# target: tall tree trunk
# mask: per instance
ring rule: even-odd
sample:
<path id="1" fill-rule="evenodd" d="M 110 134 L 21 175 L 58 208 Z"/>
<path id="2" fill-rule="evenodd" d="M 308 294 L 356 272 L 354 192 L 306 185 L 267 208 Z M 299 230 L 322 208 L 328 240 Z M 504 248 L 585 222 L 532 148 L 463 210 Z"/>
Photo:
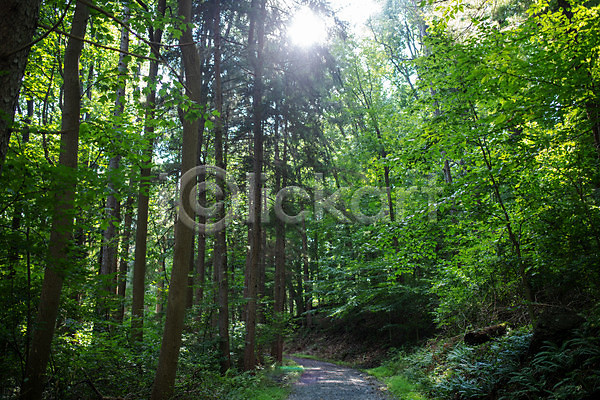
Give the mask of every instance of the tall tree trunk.
<path id="1" fill-rule="evenodd" d="M 256 321 L 260 324 L 266 324 L 266 316 L 264 306 L 262 306 L 262 302 L 266 294 L 266 266 L 269 250 L 267 243 L 267 230 L 261 228 L 261 244 L 260 249 L 261 249 L 258 266 L 257 285 L 257 314 Z M 264 364 L 264 353 L 265 349 L 263 343 L 257 345 L 255 353 L 256 353 L 257 361 L 258 364 Z M 263 189 L 262 200 L 263 205 L 262 212 L 264 216 L 268 213 L 267 194 L 266 189 Z"/>
<path id="2" fill-rule="evenodd" d="M 195 290 L 193 294 L 193 305 L 201 305 L 204 295 L 204 286 L 206 278 L 206 238 L 205 233 L 200 229 L 196 236 L 197 250 L 195 268 L 193 275 L 193 283 Z M 201 66 L 202 82 L 201 105 L 207 104 L 208 98 L 208 90 L 210 78 L 209 57 L 209 53 L 206 51 L 201 53 Z M 199 125 L 198 134 L 197 166 L 205 165 L 205 157 L 203 153 L 205 123 L 205 119 L 202 118 Z M 206 192 L 199 188 L 198 199 L 198 203 L 204 207 L 206 203 Z M 202 47 L 208 49 L 209 35 L 203 35 Z M 206 217 L 202 215 L 197 215 L 198 222 L 201 226 L 206 223 Z M 209 22 L 207 17 L 202 19 L 206 22 L 203 25 L 203 32 L 208 33 Z M 205 173 L 200 173 L 198 177 L 198 184 L 205 182 Z M 195 318 L 200 319 L 201 310 Z"/>
<path id="3" fill-rule="evenodd" d="M 194 304 L 198 305 L 201 304 L 204 296 L 204 288 L 206 277 L 206 235 L 204 231 L 200 230 L 197 234 L 197 255 L 194 278 L 194 283 L 196 290 L 194 297 Z M 203 62 L 202 69 L 203 82 L 201 99 L 201 104 L 207 104 L 208 96 L 208 85 L 209 77 L 208 58 L 205 54 Z M 205 120 L 201 118 L 198 134 L 197 166 L 203 165 L 205 161 L 202 148 L 204 143 Z M 206 203 L 206 191 L 199 189 L 198 198 L 198 203 L 204 207 Z M 206 224 L 206 217 L 203 215 L 197 215 L 198 221 L 201 225 Z M 198 180 L 199 184 L 205 181 L 206 177 L 204 173 L 199 173 Z"/>
<path id="4" fill-rule="evenodd" d="M 380 150 L 380 160 L 382 160 L 384 164 L 384 173 L 383 180 L 386 188 L 386 192 L 388 204 L 388 208 L 390 219 L 393 223 L 395 220 L 395 212 L 392 199 L 391 192 L 390 175 L 390 171 L 387 159 L 388 155 L 386 149 L 377 119 L 373 116 L 372 120 L 374 124 L 377 137 L 379 142 Z M 397 249 L 398 243 L 397 238 L 394 236 L 394 245 Z"/>
<path id="5" fill-rule="evenodd" d="M 123 323 L 125 307 L 124 303 L 126 290 L 129 256 L 129 252 L 131 235 L 133 218 L 133 208 L 134 198 L 131 193 L 128 197 L 125 204 L 124 230 L 121 240 L 121 248 L 120 261 L 118 266 L 117 281 L 117 292 L 120 302 L 118 310 L 115 316 L 115 320 L 119 323 Z M 133 188 L 133 180 L 130 181 L 130 193 Z"/>
<path id="6" fill-rule="evenodd" d="M 196 268 L 194 251 L 195 249 L 195 235 L 192 239 L 191 249 L 188 265 L 188 283 L 186 293 L 186 308 L 189 309 L 193 306 L 194 302 L 194 282 L 195 278 L 194 277 Z"/>
<path id="7" fill-rule="evenodd" d="M 289 312 L 290 316 L 294 316 L 294 305 L 295 293 L 293 285 L 293 274 L 288 281 L 287 279 L 286 281 L 286 285 L 288 288 L 289 293 L 288 298 L 288 302 Z M 298 311 L 296 311 L 297 315 Z"/>
<path id="8" fill-rule="evenodd" d="M 312 278 L 313 282 L 317 282 L 321 279 L 319 257 L 319 233 L 318 229 L 314 229 L 313 250 L 313 265 Z M 318 308 L 323 302 L 322 294 L 320 291 L 316 299 L 317 304 Z"/>
<path id="9" fill-rule="evenodd" d="M 132 309 L 131 336 L 132 340 L 141 342 L 143 338 L 143 324 L 147 240 L 150 180 L 154 141 L 154 127 L 153 122 L 155 113 L 157 76 L 159 63 L 151 60 L 148 75 L 148 81 L 151 87 L 147 100 L 147 108 L 144 132 L 145 146 L 141 170 L 138 197 L 138 204 L 137 223 L 135 241 L 134 266 L 132 286 Z M 159 28 L 155 31 L 151 28 L 149 32 L 150 39 L 155 45 L 151 48 L 153 57 L 158 60 L 160 56 L 160 46 L 163 31 Z M 159 0 L 157 7 L 158 17 L 164 17 L 166 6 L 166 0 Z"/>
<path id="10" fill-rule="evenodd" d="M 266 293 L 266 265 L 268 256 L 269 248 L 267 244 L 267 229 L 261 229 L 261 251 L 259 260 L 258 279 L 257 294 L 259 301 L 265 297 Z M 268 214 L 268 199 L 266 190 L 263 190 L 262 200 L 263 206 L 262 211 L 263 215 Z M 260 306 L 258 309 L 258 315 L 257 319 L 259 323 L 266 323 L 264 311 Z"/>
<path id="11" fill-rule="evenodd" d="M 445 159 L 444 164 L 443 170 L 445 182 L 449 184 L 452 184 L 453 182 L 452 173 L 449 161 L 448 159 Z"/>
<path id="12" fill-rule="evenodd" d="M 276 238 L 275 245 L 275 261 L 274 296 L 274 316 L 278 329 L 283 329 L 282 323 L 284 314 L 285 302 L 285 261 L 286 263 L 285 253 L 286 235 L 284 222 L 278 217 L 275 222 L 275 234 Z M 286 152 L 284 144 L 284 154 L 283 159 L 280 159 L 280 145 L 277 141 L 275 144 L 275 191 L 279 192 L 283 186 L 286 186 L 285 177 Z M 271 351 L 272 356 L 276 362 L 281 363 L 283 354 L 283 337 L 281 333 L 277 332 Z M 275 137 L 278 142 L 280 139 L 278 114 L 275 117 Z"/>
<path id="13" fill-rule="evenodd" d="M 388 154 L 386 148 L 382 133 L 381 134 L 380 126 L 376 110 L 373 109 L 373 101 L 371 92 L 366 90 L 363 87 L 360 75 L 357 68 L 356 71 L 356 76 L 358 84 L 359 94 L 358 96 L 364 107 L 374 127 L 379 147 L 379 160 L 383 162 L 383 182 L 386 188 L 387 203 L 391 223 L 395 221 L 395 213 L 392 198 L 390 179 L 390 170 L 387 158 Z M 397 249 L 399 244 L 395 234 L 392 239 L 393 248 Z M 363 131 L 367 126 L 363 126 Z"/>
<path id="14" fill-rule="evenodd" d="M 386 189 L 386 193 L 388 205 L 388 209 L 390 220 L 393 224 L 395 221 L 395 212 L 392 197 L 391 185 L 390 180 L 390 169 L 388 163 L 387 157 L 388 155 L 379 126 L 378 122 L 374 116 L 373 120 L 375 127 L 376 133 L 379 143 L 381 147 L 380 154 L 380 158 L 384 164 L 384 184 Z M 397 236 L 393 235 L 392 240 L 392 244 L 395 250 L 399 249 L 399 244 Z"/>
<path id="15" fill-rule="evenodd" d="M 166 271 L 166 257 L 162 254 L 159 270 L 159 276 L 157 280 L 156 287 L 157 292 L 156 297 L 156 301 L 155 310 L 158 319 L 162 318 L 163 309 L 164 303 L 163 299 L 164 295 L 165 282 L 164 275 Z"/>
<path id="16" fill-rule="evenodd" d="M 298 267 L 301 269 L 294 274 L 294 278 L 296 278 L 297 282 L 297 286 L 298 287 L 294 288 L 293 278 L 292 281 L 292 285 L 294 296 L 294 300 L 296 308 L 296 316 L 301 317 L 306 311 L 306 303 L 304 299 L 304 295 L 305 291 L 303 281 L 303 271 L 302 273 L 303 263 Z"/>
<path id="17" fill-rule="evenodd" d="M 215 233 L 213 263 L 217 278 L 218 292 L 218 305 L 219 315 L 218 320 L 220 363 L 221 373 L 225 373 L 230 367 L 231 363 L 230 359 L 228 298 L 227 258 L 226 227 Z M 223 155 L 223 101 L 221 77 L 221 53 L 220 0 L 215 0 L 214 9 L 214 85 L 215 107 L 218 114 L 215 119 L 214 129 L 215 139 L 215 159 L 217 167 L 224 169 L 226 168 Z M 225 188 L 225 182 L 222 176 L 217 176 L 217 185 L 221 188 Z M 217 214 L 217 220 L 225 219 L 225 211 L 222 207 Z M 225 201 L 224 196 L 217 195 L 216 202 Z"/>
<path id="18" fill-rule="evenodd" d="M 123 127 L 116 125 L 112 146 L 115 153 L 109 160 L 108 173 L 108 188 L 109 192 L 106 202 L 106 217 L 108 225 L 103 234 L 102 259 L 100 274 L 106 279 L 105 286 L 105 299 L 100 299 L 100 310 L 102 318 L 109 319 L 110 315 L 110 303 L 116 292 L 118 251 L 118 241 L 119 237 L 117 225 L 120 221 L 120 202 L 117 197 L 118 189 L 115 184 L 115 175 L 118 171 L 121 157 L 121 135 L 117 132 Z M 123 26 L 121 31 L 120 46 L 121 51 L 118 63 L 118 86 L 116 92 L 115 109 L 113 115 L 117 121 L 123 113 L 125 104 L 125 95 L 127 72 L 127 61 L 125 53 L 129 51 L 129 31 L 127 27 Z M 130 11 L 128 7 L 124 5 L 124 24 L 128 23 Z"/>
<path id="19" fill-rule="evenodd" d="M 252 205 L 251 240 L 246 271 L 248 300 L 246 308 L 246 332 L 244 356 L 244 370 L 253 370 L 256 365 L 256 357 L 255 353 L 256 341 L 257 293 L 258 266 L 260 257 L 261 233 L 261 215 L 262 203 L 261 176 L 263 160 L 262 104 L 263 86 L 262 76 L 263 72 L 264 23 L 265 19 L 265 0 L 252 0 L 251 11 L 251 25 L 249 35 L 249 57 L 254 68 L 253 108 L 254 178 L 253 201 Z"/>
<path id="20" fill-rule="evenodd" d="M 6 0 L 0 3 L 0 14 L 3 20 L 0 26 L 0 73 L 0 175 L 8 150 L 13 120 L 23 76 L 25 69 L 32 39 L 35 32 L 41 0 Z"/>
<path id="21" fill-rule="evenodd" d="M 65 99 L 62 118 L 59 164 L 69 170 L 58 184 L 55 200 L 55 207 L 51 231 L 48 264 L 45 270 L 35 330 L 34 330 L 22 394 L 22 398 L 29 400 L 41 399 L 46 380 L 45 375 L 57 316 L 64 277 L 69 267 L 69 244 L 74 226 L 74 199 L 77 180 L 76 176 L 79 139 L 80 102 L 79 61 L 84 41 L 78 38 L 84 38 L 89 12 L 88 7 L 78 2 L 74 14 L 71 31 L 64 57 L 64 87 Z"/>
<path id="22" fill-rule="evenodd" d="M 172 396 L 175 380 L 186 306 L 186 291 L 188 284 L 188 278 L 189 262 L 194 232 L 192 228 L 183 223 L 181 217 L 176 222 L 175 237 L 175 244 L 165 323 L 158 364 L 151 396 L 152 400 L 167 399 Z M 180 45 L 185 73 L 188 98 L 197 106 L 201 99 L 201 82 L 200 59 L 191 30 L 192 0 L 178 0 L 178 6 L 179 16 L 183 17 L 186 27 L 180 38 Z M 183 121 L 182 175 L 196 166 L 196 158 L 199 121 L 196 110 L 191 110 Z M 188 199 L 191 187 L 180 187 L 181 193 L 180 199 Z M 182 201 L 181 208 L 188 206 L 189 213 L 189 205 Z"/>
<path id="23" fill-rule="evenodd" d="M 307 234 L 305 221 L 303 219 L 301 227 L 302 251 L 302 256 L 303 268 L 302 279 L 304 286 L 304 293 L 300 295 L 303 296 L 305 306 L 306 318 L 306 327 L 310 329 L 312 326 L 312 286 L 310 282 L 309 260 L 308 251 Z"/>
<path id="24" fill-rule="evenodd" d="M 204 232 L 199 231 L 196 238 L 197 242 L 196 267 L 194 277 L 195 292 L 194 297 L 194 304 L 199 306 L 202 302 L 204 297 L 204 287 L 206 279 L 206 237 Z M 206 202 L 206 192 L 202 191 L 198 195 L 198 201 L 200 205 L 204 206 Z M 206 217 L 198 214 L 198 222 L 202 225 L 206 223 Z M 205 174 L 200 174 L 197 181 L 200 183 L 205 181 Z M 203 138 L 199 133 L 199 141 Z M 201 165 L 199 161 L 197 165 Z"/>

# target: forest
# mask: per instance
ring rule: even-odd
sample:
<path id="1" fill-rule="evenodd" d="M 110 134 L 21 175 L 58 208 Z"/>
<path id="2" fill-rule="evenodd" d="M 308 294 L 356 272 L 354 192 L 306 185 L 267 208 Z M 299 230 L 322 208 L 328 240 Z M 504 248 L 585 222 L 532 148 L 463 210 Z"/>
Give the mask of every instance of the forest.
<path id="1" fill-rule="evenodd" d="M 0 4 L 0 336 L 0 399 L 243 399 L 284 400 L 289 394 L 291 376 L 282 372 L 293 352 L 353 363 L 381 380 L 395 399 L 600 399 L 600 4 L 599 0 L 373 0 L 349 14 L 360 2 L 308 0 L 3 0 Z"/>

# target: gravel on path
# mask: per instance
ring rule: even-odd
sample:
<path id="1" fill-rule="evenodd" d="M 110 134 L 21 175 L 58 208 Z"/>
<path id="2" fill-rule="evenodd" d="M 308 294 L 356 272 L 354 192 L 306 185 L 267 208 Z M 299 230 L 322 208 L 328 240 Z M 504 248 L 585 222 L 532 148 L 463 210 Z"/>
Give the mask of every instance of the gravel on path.
<path id="1" fill-rule="evenodd" d="M 382 391 L 382 386 L 373 378 L 356 370 L 340 366 L 330 363 L 303 358 L 291 357 L 295 362 L 304 367 L 304 372 L 299 381 L 294 384 L 293 390 L 288 400 L 387 400 L 391 398 Z"/>

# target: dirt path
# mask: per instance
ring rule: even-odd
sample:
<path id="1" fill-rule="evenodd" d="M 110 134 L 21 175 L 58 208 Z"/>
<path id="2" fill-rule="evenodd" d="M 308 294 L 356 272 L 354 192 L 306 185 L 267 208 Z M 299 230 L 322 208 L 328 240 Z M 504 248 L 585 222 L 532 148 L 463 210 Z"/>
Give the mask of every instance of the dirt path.
<path id="1" fill-rule="evenodd" d="M 335 365 L 330 363 L 307 359 L 291 357 L 294 361 L 303 366 L 305 370 L 299 381 L 295 384 L 291 395 L 287 400 L 380 400 L 391 399 L 381 389 L 380 384 L 373 378 L 356 370 Z"/>

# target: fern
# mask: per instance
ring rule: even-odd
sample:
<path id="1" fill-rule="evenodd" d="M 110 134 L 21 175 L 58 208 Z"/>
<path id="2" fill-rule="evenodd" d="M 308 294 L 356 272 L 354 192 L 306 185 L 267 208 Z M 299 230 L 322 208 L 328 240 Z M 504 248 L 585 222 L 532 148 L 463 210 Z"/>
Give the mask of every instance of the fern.
<path id="1" fill-rule="evenodd" d="M 600 389 L 600 346 L 599 339 L 593 334 L 586 332 L 587 328 L 576 333 L 575 337 L 565 342 L 559 346 L 552 343 L 546 343 L 542 350 L 532 359 L 528 366 L 512 373 L 507 384 L 508 389 L 500 399 L 514 399 L 543 398 L 560 400 L 589 398 L 591 394 Z"/>

